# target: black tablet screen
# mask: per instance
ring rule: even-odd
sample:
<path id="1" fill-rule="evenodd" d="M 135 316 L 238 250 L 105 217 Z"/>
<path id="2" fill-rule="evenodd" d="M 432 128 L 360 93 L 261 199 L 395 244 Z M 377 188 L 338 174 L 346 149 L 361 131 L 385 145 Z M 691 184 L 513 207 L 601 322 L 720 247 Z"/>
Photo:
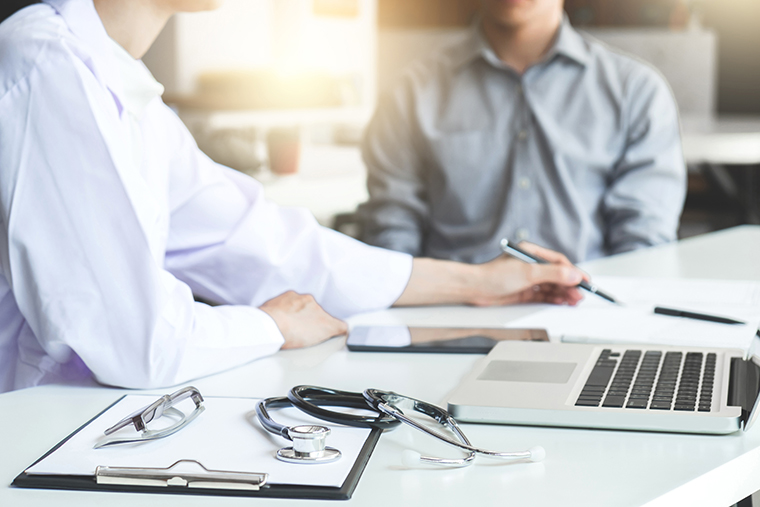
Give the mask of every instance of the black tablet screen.
<path id="1" fill-rule="evenodd" d="M 533 341 L 548 341 L 548 336 L 545 330 L 539 329 L 474 328 L 413 327 L 400 326 L 359 326 L 351 329 L 347 342 L 348 350 L 359 351 L 405 352 L 488 353 L 497 342 L 508 340 Z"/>

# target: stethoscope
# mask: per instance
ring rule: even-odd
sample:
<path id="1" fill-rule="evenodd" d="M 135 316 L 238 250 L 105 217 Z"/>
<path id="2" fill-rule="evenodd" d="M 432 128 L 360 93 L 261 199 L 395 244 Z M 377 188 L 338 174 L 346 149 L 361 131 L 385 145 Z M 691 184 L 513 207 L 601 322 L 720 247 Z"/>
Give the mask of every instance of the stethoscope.
<path id="1" fill-rule="evenodd" d="M 472 464 L 477 454 L 499 459 L 541 461 L 545 458 L 545 450 L 539 446 L 521 452 L 498 452 L 474 447 L 455 420 L 446 410 L 429 403 L 393 392 L 369 388 L 362 393 L 342 391 L 314 386 L 295 386 L 288 394 L 287 398 L 268 398 L 257 403 L 256 410 L 260 422 L 267 431 L 292 441 L 294 446 L 280 449 L 275 456 L 279 459 L 291 463 L 311 464 L 333 462 L 341 457 L 340 450 L 326 446 L 326 439 L 330 432 L 328 427 L 316 425 L 285 426 L 275 422 L 270 416 L 267 409 L 294 406 L 315 418 L 342 425 L 385 430 L 393 428 L 403 423 L 438 439 L 467 453 L 466 457 L 453 459 L 425 456 L 410 450 L 404 452 L 403 461 L 408 466 L 418 463 L 451 467 L 463 467 Z M 414 412 L 427 416 L 451 431 L 457 440 L 423 425 L 405 415 Z M 337 412 L 325 409 L 324 405 L 377 411 L 378 415 L 369 416 Z"/>

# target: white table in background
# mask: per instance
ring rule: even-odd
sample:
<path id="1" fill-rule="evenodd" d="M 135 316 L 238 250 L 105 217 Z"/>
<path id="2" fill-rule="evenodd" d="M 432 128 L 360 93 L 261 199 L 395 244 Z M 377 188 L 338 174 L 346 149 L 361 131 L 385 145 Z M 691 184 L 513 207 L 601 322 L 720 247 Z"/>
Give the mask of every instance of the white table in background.
<path id="1" fill-rule="evenodd" d="M 407 469 L 401 465 L 401 452 L 407 448 L 456 457 L 458 452 L 440 447 L 406 427 L 383 435 L 349 504 L 354 506 L 423 505 L 480 506 L 676 506 L 729 506 L 760 488 L 760 426 L 745 434 L 709 436 L 486 425 L 464 425 L 474 444 L 500 450 L 523 449 L 540 444 L 547 450 L 546 462 L 534 464 L 517 463 L 507 464 L 479 458 L 473 467 L 461 469 Z M 314 384 L 349 390 L 361 390 L 368 387 L 389 389 L 440 404 L 481 356 L 467 355 L 359 353 L 348 352 L 339 338 L 309 349 L 283 352 L 230 371 L 193 382 L 206 395 L 264 397 L 283 394 L 296 384 Z M 121 389 L 45 386 L 0 395 L 0 483 L 5 485 L 48 449 L 123 393 Z M 589 263 L 584 267 L 593 274 L 639 275 L 684 278 L 719 278 L 760 280 L 760 227 L 744 226 L 667 245 Z M 269 505 L 277 507 L 323 505 L 311 500 L 259 499 L 16 489 L 3 486 L 0 490 L 0 506 L 113 507 L 153 506 L 166 507 Z M 520 308 L 433 307 L 413 309 L 398 309 L 356 316 L 351 323 L 501 326 L 522 313 Z"/>
<path id="2" fill-rule="evenodd" d="M 721 192 L 737 200 L 742 210 L 741 221 L 749 223 L 760 223 L 760 177 L 757 173 L 760 169 L 760 116 L 727 115 L 711 118 L 686 116 L 682 118 L 682 137 L 684 156 L 690 167 L 704 172 L 712 183 L 720 188 Z M 731 166 L 735 174 L 732 178 L 726 167 Z"/>

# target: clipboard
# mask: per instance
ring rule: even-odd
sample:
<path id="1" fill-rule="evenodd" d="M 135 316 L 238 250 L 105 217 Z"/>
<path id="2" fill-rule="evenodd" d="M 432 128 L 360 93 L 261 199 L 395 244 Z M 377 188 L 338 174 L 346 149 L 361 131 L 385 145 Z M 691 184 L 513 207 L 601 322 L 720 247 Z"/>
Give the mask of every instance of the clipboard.
<path id="1" fill-rule="evenodd" d="M 253 412 L 257 399 L 205 397 L 205 412 L 183 430 L 164 439 L 134 445 L 118 446 L 104 453 L 99 449 L 86 450 L 95 434 L 99 434 L 114 420 L 120 419 L 135 407 L 144 406 L 156 397 L 146 395 L 124 395 L 69 435 L 17 476 L 11 486 L 22 488 L 104 491 L 250 497 L 350 500 L 382 432 L 376 430 L 331 426 L 331 438 L 342 438 L 343 458 L 334 464 L 295 464 L 280 462 L 273 456 L 278 448 L 287 445 L 287 441 L 266 433 L 248 414 Z M 277 418 L 286 424 L 320 423 L 315 419 L 294 409 L 278 410 Z M 223 451 L 216 451 L 220 440 L 229 443 L 234 440 L 233 429 L 239 433 L 240 444 L 227 457 L 232 457 L 233 467 L 217 466 L 224 461 Z M 82 461 L 70 471 L 59 463 L 69 463 L 72 458 Z M 124 466 L 120 461 L 140 462 L 141 458 L 147 461 L 137 466 Z M 329 477 L 332 483 L 319 484 L 322 476 Z M 253 457 L 249 458 L 245 452 L 254 444 Z M 298 482 L 286 480 L 291 475 L 300 477 Z M 340 471 L 330 472 L 330 465 L 338 465 Z M 218 435 L 208 435 L 218 425 Z M 98 463 L 94 468 L 88 467 L 88 463 Z M 110 457 L 117 457 L 114 462 L 108 462 Z M 235 413 L 245 420 L 237 419 Z M 230 422 L 230 413 L 235 420 Z"/>

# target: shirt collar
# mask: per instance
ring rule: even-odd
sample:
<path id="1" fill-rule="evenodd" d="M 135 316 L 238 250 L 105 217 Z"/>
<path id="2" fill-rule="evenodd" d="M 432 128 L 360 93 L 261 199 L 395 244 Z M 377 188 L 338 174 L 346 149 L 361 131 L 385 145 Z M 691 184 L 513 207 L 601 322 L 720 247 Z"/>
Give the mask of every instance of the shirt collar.
<path id="1" fill-rule="evenodd" d="M 486 58 L 489 53 L 495 56 L 484 36 L 482 32 L 480 17 L 478 17 L 469 29 L 465 38 L 462 42 L 453 47 L 451 55 L 451 62 L 455 69 L 459 68 L 481 57 Z"/>
<path id="2" fill-rule="evenodd" d="M 451 61 L 456 69 L 481 57 L 494 66 L 505 66 L 498 58 L 483 34 L 481 21 L 479 17 L 472 25 L 463 43 L 455 47 L 451 56 Z M 559 31 L 552 47 L 542 61 L 549 61 L 556 55 L 562 55 L 584 66 L 588 63 L 590 56 L 588 48 L 582 36 L 571 26 L 567 17 L 563 16 Z"/>
<path id="3" fill-rule="evenodd" d="M 588 64 L 590 57 L 590 52 L 587 43 L 583 38 L 570 24 L 567 16 L 564 16 L 554 45 L 547 56 L 547 60 L 555 54 L 560 54 L 584 66 Z"/>
<path id="4" fill-rule="evenodd" d="M 136 59 L 114 40 L 109 38 L 109 43 L 111 47 L 120 76 L 123 93 L 122 97 L 124 106 L 131 114 L 140 119 L 149 103 L 156 98 L 162 95 L 165 87 L 158 83 L 142 62 Z"/>

